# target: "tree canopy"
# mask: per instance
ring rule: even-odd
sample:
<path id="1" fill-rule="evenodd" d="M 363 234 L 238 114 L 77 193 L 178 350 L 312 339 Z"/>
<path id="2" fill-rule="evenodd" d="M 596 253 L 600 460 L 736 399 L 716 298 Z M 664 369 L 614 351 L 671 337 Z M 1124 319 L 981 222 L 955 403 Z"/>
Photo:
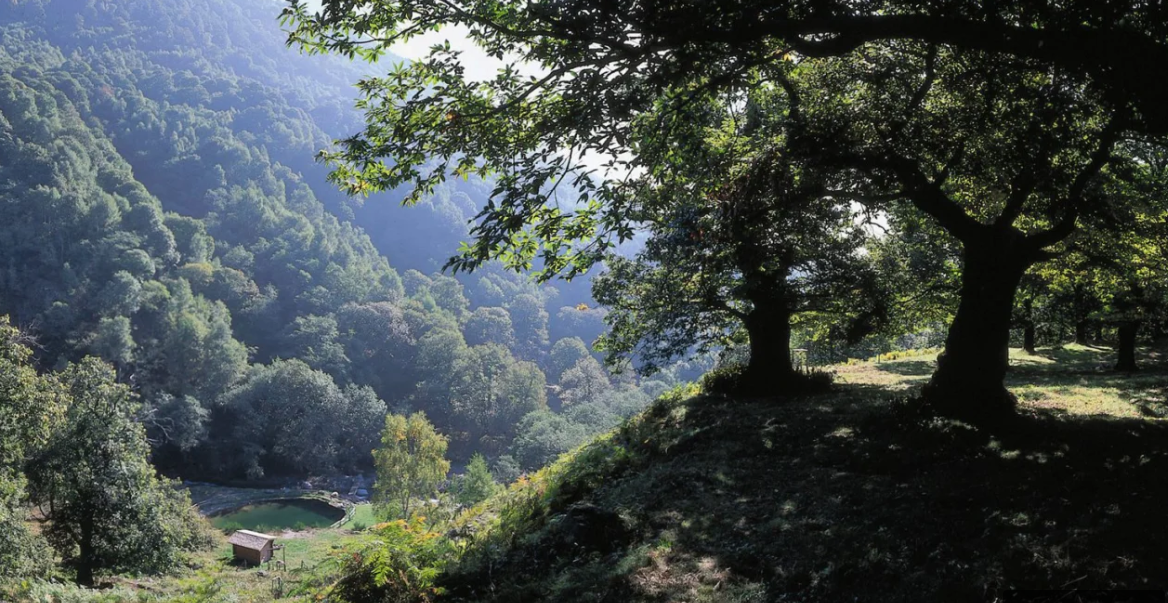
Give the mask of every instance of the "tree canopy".
<path id="1" fill-rule="evenodd" d="M 657 214 L 685 207 L 685 193 L 702 189 L 693 172 L 716 173 L 717 154 L 693 150 L 695 122 L 711 123 L 698 113 L 712 97 L 717 107 L 748 107 L 742 118 L 786 119 L 790 128 L 766 133 L 771 145 L 784 141 L 805 171 L 820 170 L 825 186 L 811 198 L 850 201 L 892 217 L 919 211 L 956 242 L 960 257 L 960 288 L 943 355 L 923 397 L 940 411 L 968 418 L 1009 415 L 1016 401 L 1003 385 L 1015 294 L 1027 270 L 1062 253 L 1078 226 L 1132 228 L 1125 198 L 1105 194 L 1110 182 L 1122 178 L 1131 157 L 1128 141 L 1133 135 L 1163 135 L 1166 116 L 1130 59 L 1163 55 L 1163 20 L 1149 7 L 1135 3 L 1104 8 L 1022 2 L 928 5 L 892 1 L 854 4 L 817 0 L 762 5 L 750 0 L 712 5 L 625 2 L 532 3 L 325 1 L 317 12 L 294 0 L 285 12 L 290 43 L 308 51 L 376 59 L 394 44 L 443 27 L 464 27 L 472 44 L 504 63 L 492 79 L 468 77 L 458 50 L 440 43 L 423 59 L 395 65 L 389 74 L 360 81 L 366 128 L 321 155 L 335 167 L 331 179 L 352 195 L 405 186 L 414 201 L 455 175 L 495 179 L 492 202 L 478 214 L 471 241 L 448 265 L 469 270 L 495 258 L 516 269 L 540 265 L 543 277 L 580 275 Z M 726 328 L 709 321 L 680 327 L 699 313 L 675 313 L 662 321 L 673 325 L 677 352 Z M 626 350 L 663 332 L 659 323 L 617 345 Z M 670 182 L 682 183 L 653 206 L 651 191 Z M 675 273 L 653 288 L 662 295 L 683 280 Z M 650 277 L 616 261 L 630 283 Z M 625 307 L 649 308 L 648 293 Z M 1113 48 L 1122 38 L 1131 42 L 1122 52 Z M 786 341 L 778 333 L 761 341 Z"/>
<path id="2" fill-rule="evenodd" d="M 847 56 L 874 43 L 893 49 L 902 41 L 974 51 L 1049 67 L 1097 95 L 1137 109 L 1140 129 L 1164 133 L 1168 116 L 1162 109 L 1163 91 L 1151 84 L 1140 66 L 1152 57 L 1168 55 L 1163 19 L 1146 3 L 1052 5 L 1031 1 L 927 4 L 890 0 L 854 4 L 832 0 L 808 0 L 778 3 L 742 0 L 712 4 L 592 0 L 526 3 L 326 0 L 316 12 L 301 0 L 293 0 L 285 13 L 291 42 L 313 53 L 329 52 L 375 60 L 395 44 L 444 27 L 465 27 L 469 40 L 488 55 L 504 59 L 504 68 L 484 80 L 467 77 L 460 54 L 448 44 L 435 46 L 425 58 L 398 66 L 387 76 L 364 78 L 360 87 L 367 116 L 366 128 L 324 155 L 337 166 L 332 178 L 353 194 L 408 185 L 414 200 L 427 194 L 449 176 L 472 175 L 496 177 L 495 203 L 480 213 L 471 245 L 451 264 L 466 269 L 497 257 L 514 266 L 528 266 L 537 254 L 550 272 L 578 273 L 592 264 L 611 240 L 631 237 L 620 176 L 644 165 L 620 154 L 632 145 L 628 124 L 667 93 L 676 92 L 674 106 L 684 106 L 693 94 L 740 85 L 760 69 L 779 67 L 791 56 L 812 58 Z M 580 192 L 578 203 L 550 203 L 562 182 Z M 587 168 L 587 157 L 611 158 L 600 168 Z M 599 180 L 596 170 L 617 178 Z"/>

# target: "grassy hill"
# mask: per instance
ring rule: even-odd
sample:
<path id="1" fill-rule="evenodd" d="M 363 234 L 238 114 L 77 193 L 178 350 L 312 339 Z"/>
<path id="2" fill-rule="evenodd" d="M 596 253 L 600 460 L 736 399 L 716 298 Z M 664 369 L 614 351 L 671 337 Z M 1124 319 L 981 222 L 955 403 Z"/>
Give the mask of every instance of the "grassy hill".
<path id="1" fill-rule="evenodd" d="M 835 367 L 837 388 L 830 395 L 741 399 L 675 390 L 614 432 L 579 449 L 452 521 L 429 536 L 450 543 L 450 560 L 436 580 L 445 592 L 438 600 L 496 602 L 994 601 L 1014 589 L 1168 589 L 1167 515 L 1168 425 L 1163 419 L 1168 399 L 1168 357 L 1145 349 L 1140 374 L 1111 373 L 1112 352 L 1104 348 L 1069 346 L 1032 355 L 1013 351 L 1010 385 L 1022 402 L 1017 422 L 990 433 L 960 423 L 922 418 L 908 402 L 912 389 L 928 378 L 933 353 L 906 354 Z M 261 575 L 225 564 L 226 547 L 206 555 L 183 577 L 122 581 L 98 595 L 60 587 L 60 600 L 143 601 L 268 601 L 276 578 L 282 577 L 286 600 L 314 600 L 343 574 L 342 561 L 385 535 L 339 530 L 314 530 L 287 541 L 290 573 Z M 409 601 L 431 600 L 427 590 Z"/>
<path id="2" fill-rule="evenodd" d="M 708 395 L 663 400 L 613 435 L 589 445 L 487 505 L 478 520 L 487 522 L 466 560 L 447 573 L 451 599 L 471 601 L 988 601 L 1013 589 L 1162 589 L 1168 587 L 1168 555 L 1160 544 L 1168 537 L 1168 518 L 1163 514 L 1168 426 L 1164 421 L 1166 372 L 1160 354 L 1146 352 L 1144 372 L 1131 376 L 1111 373 L 1109 349 L 1071 346 L 1034 355 L 1013 353 L 1010 385 L 1022 400 L 1022 417 L 994 435 L 959 423 L 924 419 L 914 414 L 905 396 L 931 372 L 931 354 L 838 366 L 836 393 L 817 397 L 740 399 Z"/>

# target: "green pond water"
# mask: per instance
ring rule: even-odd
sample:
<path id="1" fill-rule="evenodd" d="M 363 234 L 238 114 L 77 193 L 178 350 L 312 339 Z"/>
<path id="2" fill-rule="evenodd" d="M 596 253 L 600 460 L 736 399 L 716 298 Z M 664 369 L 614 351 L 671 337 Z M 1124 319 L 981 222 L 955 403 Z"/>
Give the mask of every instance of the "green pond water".
<path id="1" fill-rule="evenodd" d="M 289 528 L 294 529 L 327 527 L 344 517 L 344 511 L 333 507 L 324 502 L 312 500 L 281 500 L 248 505 L 211 517 L 210 521 L 216 527 L 222 530 L 246 529 L 255 531 L 274 530 Z"/>

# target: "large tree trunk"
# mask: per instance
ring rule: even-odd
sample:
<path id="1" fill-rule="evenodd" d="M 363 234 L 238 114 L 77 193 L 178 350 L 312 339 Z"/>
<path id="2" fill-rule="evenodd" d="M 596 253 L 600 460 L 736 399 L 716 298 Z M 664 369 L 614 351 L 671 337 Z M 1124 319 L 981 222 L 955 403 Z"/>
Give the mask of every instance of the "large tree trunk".
<path id="1" fill-rule="evenodd" d="M 1136 344 L 1140 323 L 1137 321 L 1126 321 L 1118 327 L 1119 342 L 1117 363 L 1115 367 L 1116 371 L 1132 372 L 1137 371 L 1138 367 L 1136 361 Z"/>
<path id="2" fill-rule="evenodd" d="M 1087 320 L 1080 320 L 1075 325 L 1075 343 L 1081 345 L 1088 345 L 1088 327 L 1089 325 Z"/>
<path id="3" fill-rule="evenodd" d="M 1004 386 L 1004 378 L 1008 369 L 1008 348 L 1015 293 L 1023 274 L 1032 261 L 1020 250 L 1015 238 L 990 234 L 966 242 L 959 308 L 949 330 L 944 352 L 938 358 L 936 371 L 922 392 L 927 403 L 940 413 L 959 418 L 978 420 L 1011 414 L 1016 406 L 1016 400 Z"/>
<path id="4" fill-rule="evenodd" d="M 781 385 L 789 381 L 795 375 L 790 348 L 790 322 L 791 312 L 784 307 L 769 306 L 756 303 L 754 308 L 744 321 L 750 344 L 750 358 L 746 373 L 747 382 L 756 384 L 767 383 Z"/>
<path id="5" fill-rule="evenodd" d="M 76 564 L 77 575 L 76 579 L 79 584 L 86 586 L 92 586 L 94 582 L 95 553 L 93 549 L 93 534 L 94 528 L 92 519 L 86 518 L 81 521 L 79 526 L 81 537 L 78 544 L 79 552 Z"/>

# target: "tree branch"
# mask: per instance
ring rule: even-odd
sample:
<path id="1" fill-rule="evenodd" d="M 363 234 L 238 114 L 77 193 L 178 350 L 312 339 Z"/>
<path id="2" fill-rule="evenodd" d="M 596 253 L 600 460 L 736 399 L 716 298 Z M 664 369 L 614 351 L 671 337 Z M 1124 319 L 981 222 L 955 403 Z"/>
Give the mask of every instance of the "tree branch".
<path id="1" fill-rule="evenodd" d="M 903 195 L 919 209 L 932 217 L 947 231 L 964 242 L 985 227 L 972 217 L 942 190 L 941 185 L 947 176 L 947 169 L 936 182 L 928 178 L 913 160 L 893 154 L 878 155 L 862 154 L 849 154 L 826 158 L 830 161 L 836 161 L 846 166 L 868 169 L 884 170 L 893 174 L 903 187 Z"/>
<path id="2" fill-rule="evenodd" d="M 1124 122 L 1120 117 L 1114 115 L 1100 135 L 1099 144 L 1089 161 L 1077 175 L 1070 188 L 1065 203 L 1067 210 L 1066 215 L 1049 229 L 1027 236 L 1025 241 L 1033 252 L 1037 252 L 1064 240 L 1074 231 L 1077 220 L 1083 208 L 1086 190 L 1092 179 L 1110 162 L 1112 148 L 1118 139 Z"/>

